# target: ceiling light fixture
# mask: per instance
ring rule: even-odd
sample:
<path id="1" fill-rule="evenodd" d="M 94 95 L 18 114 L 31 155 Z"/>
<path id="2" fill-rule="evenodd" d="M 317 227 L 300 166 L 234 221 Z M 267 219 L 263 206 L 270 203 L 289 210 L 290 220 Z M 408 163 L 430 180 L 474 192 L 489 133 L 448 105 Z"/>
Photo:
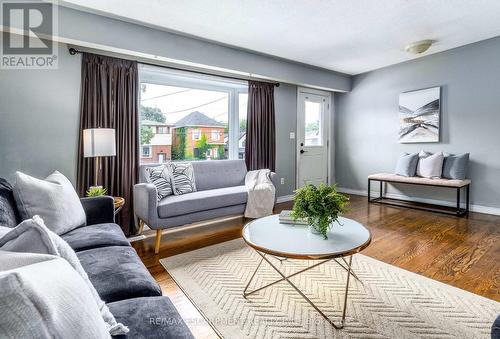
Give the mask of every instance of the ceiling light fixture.
<path id="1" fill-rule="evenodd" d="M 420 54 L 426 52 L 431 46 L 435 41 L 431 40 L 422 40 L 420 41 L 414 42 L 406 46 L 404 49 L 406 51 L 413 54 Z"/>

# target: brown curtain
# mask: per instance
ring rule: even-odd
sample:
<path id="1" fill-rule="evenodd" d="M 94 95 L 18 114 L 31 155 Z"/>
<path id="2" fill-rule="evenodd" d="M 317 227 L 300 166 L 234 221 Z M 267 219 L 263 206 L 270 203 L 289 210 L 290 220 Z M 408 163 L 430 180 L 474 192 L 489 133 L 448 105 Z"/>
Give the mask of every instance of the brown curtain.
<path id="1" fill-rule="evenodd" d="M 274 84 L 261 82 L 249 81 L 249 86 L 246 135 L 245 150 L 245 159 L 248 170 L 265 169 L 275 170 L 276 143 L 275 138 L 275 119 L 274 96 Z"/>
<path id="2" fill-rule="evenodd" d="M 116 156 L 108 157 L 102 157 L 100 161 L 102 166 L 98 180 L 99 184 L 106 188 L 109 195 L 118 196 L 125 198 L 125 204 L 122 210 L 117 216 L 117 223 L 120 224 L 125 234 L 129 235 L 136 232 L 133 215 L 133 187 L 138 181 L 139 144 L 138 135 L 138 73 L 137 62 L 98 55 L 83 53 L 81 75 L 80 131 L 79 150 L 77 174 L 77 187 L 79 194 L 83 196 L 87 188 L 93 185 L 95 175 L 94 170 L 95 158 L 83 158 L 83 129 L 92 128 L 112 128 L 116 130 Z"/>

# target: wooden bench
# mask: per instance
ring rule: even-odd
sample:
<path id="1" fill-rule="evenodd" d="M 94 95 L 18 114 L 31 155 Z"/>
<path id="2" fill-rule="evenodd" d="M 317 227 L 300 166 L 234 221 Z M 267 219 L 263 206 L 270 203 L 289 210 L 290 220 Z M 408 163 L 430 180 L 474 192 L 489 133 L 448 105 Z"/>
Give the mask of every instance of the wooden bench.
<path id="1" fill-rule="evenodd" d="M 368 175 L 368 201 L 371 203 L 377 203 L 403 207 L 415 208 L 416 209 L 444 213 L 459 216 L 464 216 L 469 213 L 470 199 L 469 200 L 471 180 L 467 179 L 463 180 L 443 179 L 444 178 L 434 179 L 415 177 L 406 177 L 388 173 L 379 173 L 379 174 Z M 450 208 L 446 206 L 433 204 L 414 204 L 408 205 L 406 200 L 385 197 L 383 190 L 383 182 L 388 183 L 399 183 L 406 184 L 448 188 L 452 189 L 456 189 L 456 208 Z M 371 181 L 378 181 L 380 185 L 379 197 L 374 198 L 371 197 Z M 462 208 L 461 201 L 461 190 L 465 188 L 465 208 Z M 403 202 L 407 204 L 402 204 Z"/>

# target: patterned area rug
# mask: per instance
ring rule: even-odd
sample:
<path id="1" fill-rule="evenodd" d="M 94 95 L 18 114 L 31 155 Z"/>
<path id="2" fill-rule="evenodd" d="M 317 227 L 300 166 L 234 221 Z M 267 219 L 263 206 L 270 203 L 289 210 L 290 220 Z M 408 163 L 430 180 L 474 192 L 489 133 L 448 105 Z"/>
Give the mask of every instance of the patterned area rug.
<path id="1" fill-rule="evenodd" d="M 360 254 L 353 256 L 353 269 L 363 283 L 351 278 L 347 311 L 346 324 L 343 330 L 334 330 L 287 282 L 281 282 L 243 299 L 242 292 L 256 266 L 260 257 L 240 239 L 239 239 L 159 260 L 182 289 L 223 338 L 241 338 L 489 338 L 491 326 L 500 309 L 500 303 L 482 297 L 392 266 Z M 332 261 L 292 278 L 293 282 L 321 309 L 334 320 L 340 319 L 345 286 L 346 271 Z M 280 277 L 264 262 L 252 284 L 252 289 L 273 281 Z M 279 265 L 289 274 L 314 263 L 310 261 L 288 260 Z"/>

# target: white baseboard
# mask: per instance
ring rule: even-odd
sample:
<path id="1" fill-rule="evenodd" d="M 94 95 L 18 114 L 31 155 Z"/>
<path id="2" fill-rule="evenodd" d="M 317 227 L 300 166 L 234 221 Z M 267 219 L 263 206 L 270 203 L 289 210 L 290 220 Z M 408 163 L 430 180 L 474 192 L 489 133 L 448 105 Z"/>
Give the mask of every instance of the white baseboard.
<path id="1" fill-rule="evenodd" d="M 391 193 L 386 193 L 385 196 L 389 198 L 399 199 L 407 201 L 440 205 L 452 207 L 457 205 L 453 202 L 443 200 L 439 200 L 420 198 L 413 197 L 401 194 Z M 500 208 L 485 206 L 471 204 L 469 209 L 473 212 L 495 215 L 500 215 Z M 343 193 L 363 196 L 367 196 L 367 191 L 363 190 L 357 190 L 346 188 L 338 187 L 337 191 Z M 379 191 L 372 190 L 372 196 L 378 196 Z"/>
<path id="2" fill-rule="evenodd" d="M 281 203 L 291 201 L 293 201 L 294 196 L 292 193 L 291 195 L 287 195 L 278 197 L 277 199 L 277 203 Z"/>

